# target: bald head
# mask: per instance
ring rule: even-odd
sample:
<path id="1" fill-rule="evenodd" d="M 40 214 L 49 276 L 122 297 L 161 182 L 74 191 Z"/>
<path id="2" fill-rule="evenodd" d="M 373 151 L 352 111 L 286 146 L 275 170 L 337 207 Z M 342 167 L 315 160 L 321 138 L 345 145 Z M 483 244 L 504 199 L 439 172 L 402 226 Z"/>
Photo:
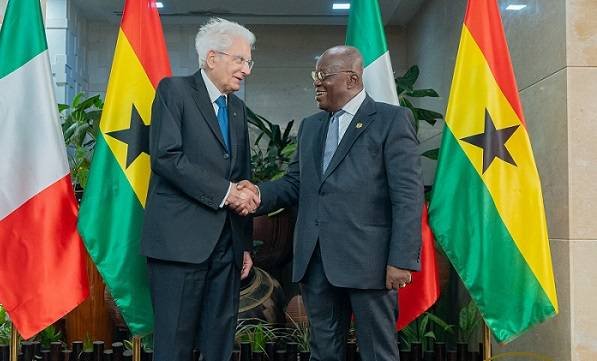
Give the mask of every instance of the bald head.
<path id="1" fill-rule="evenodd" d="M 317 64 L 326 63 L 333 71 L 346 70 L 350 70 L 354 72 L 362 79 L 363 67 L 363 57 L 357 48 L 351 46 L 339 45 L 326 50 L 320 57 Z"/>
<path id="2" fill-rule="evenodd" d="M 363 59 L 358 49 L 350 46 L 339 45 L 326 50 L 320 57 L 316 64 L 316 71 L 320 73 L 322 78 L 314 81 L 316 93 L 316 99 L 320 108 L 329 111 L 337 111 L 355 96 L 363 89 L 362 74 L 363 76 Z"/>

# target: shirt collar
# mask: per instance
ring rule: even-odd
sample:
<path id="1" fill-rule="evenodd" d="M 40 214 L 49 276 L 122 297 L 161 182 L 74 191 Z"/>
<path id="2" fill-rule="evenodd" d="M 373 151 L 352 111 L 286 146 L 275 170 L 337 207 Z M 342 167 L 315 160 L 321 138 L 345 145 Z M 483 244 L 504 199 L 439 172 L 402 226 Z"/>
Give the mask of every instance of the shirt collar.
<path id="1" fill-rule="evenodd" d="M 346 103 L 342 108 L 345 112 L 353 116 L 354 116 L 362 104 L 366 97 L 366 93 L 364 88 L 359 93 Z"/>
<path id="2" fill-rule="evenodd" d="M 207 89 L 210 100 L 213 104 L 216 100 L 216 99 L 223 95 L 227 97 L 226 94 L 221 93 L 219 90 L 207 75 L 205 71 L 201 68 L 200 72 Z"/>

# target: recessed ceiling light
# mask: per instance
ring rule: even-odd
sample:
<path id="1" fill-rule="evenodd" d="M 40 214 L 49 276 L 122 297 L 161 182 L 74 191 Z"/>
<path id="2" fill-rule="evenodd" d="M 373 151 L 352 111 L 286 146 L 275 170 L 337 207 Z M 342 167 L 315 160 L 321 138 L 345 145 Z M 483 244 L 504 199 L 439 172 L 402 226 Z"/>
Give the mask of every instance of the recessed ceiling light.
<path id="1" fill-rule="evenodd" d="M 161 2 L 156 2 L 156 8 L 163 8 L 164 6 L 165 5 Z"/>
<path id="2" fill-rule="evenodd" d="M 506 7 L 506 10 L 510 10 L 517 11 L 521 10 L 526 7 L 527 7 L 527 5 L 521 4 L 511 4 Z"/>
<path id="3" fill-rule="evenodd" d="M 333 4 L 332 8 L 335 10 L 346 10 L 350 9 L 350 3 L 333 3 Z"/>

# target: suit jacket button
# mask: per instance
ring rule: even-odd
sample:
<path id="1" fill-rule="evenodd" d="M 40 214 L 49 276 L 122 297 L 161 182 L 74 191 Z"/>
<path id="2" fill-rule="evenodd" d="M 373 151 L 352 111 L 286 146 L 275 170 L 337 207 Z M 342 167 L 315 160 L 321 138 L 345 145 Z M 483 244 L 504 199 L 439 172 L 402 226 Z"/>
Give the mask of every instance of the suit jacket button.
<path id="1" fill-rule="evenodd" d="M 227 153 L 226 153 L 223 155 L 224 159 L 229 159 L 230 157 L 231 156 Z"/>

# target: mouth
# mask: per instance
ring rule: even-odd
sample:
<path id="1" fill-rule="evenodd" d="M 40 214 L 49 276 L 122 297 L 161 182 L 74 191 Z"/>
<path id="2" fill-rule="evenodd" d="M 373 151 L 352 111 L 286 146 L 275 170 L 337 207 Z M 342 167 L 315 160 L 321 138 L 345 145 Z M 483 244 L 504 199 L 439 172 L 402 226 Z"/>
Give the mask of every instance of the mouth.
<path id="1" fill-rule="evenodd" d="M 315 94 L 315 98 L 318 99 L 325 95 L 326 93 L 326 91 L 320 90 L 316 90 Z"/>

